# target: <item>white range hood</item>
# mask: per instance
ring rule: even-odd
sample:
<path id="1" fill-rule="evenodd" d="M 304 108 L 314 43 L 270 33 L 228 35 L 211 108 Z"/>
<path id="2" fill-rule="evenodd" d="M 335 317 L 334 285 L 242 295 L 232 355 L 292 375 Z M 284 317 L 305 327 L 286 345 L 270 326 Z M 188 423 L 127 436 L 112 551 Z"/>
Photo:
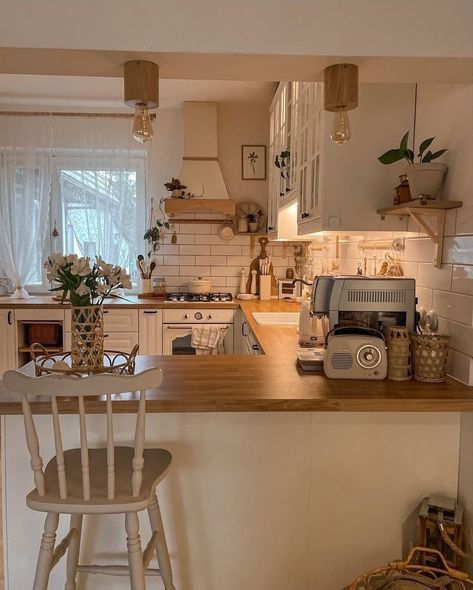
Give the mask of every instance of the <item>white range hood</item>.
<path id="1" fill-rule="evenodd" d="M 182 183 L 187 187 L 186 192 L 190 192 L 205 199 L 228 199 L 229 197 L 225 182 L 218 163 L 217 122 L 217 104 L 210 102 L 192 102 L 183 103 L 184 143 L 184 153 L 179 178 Z"/>

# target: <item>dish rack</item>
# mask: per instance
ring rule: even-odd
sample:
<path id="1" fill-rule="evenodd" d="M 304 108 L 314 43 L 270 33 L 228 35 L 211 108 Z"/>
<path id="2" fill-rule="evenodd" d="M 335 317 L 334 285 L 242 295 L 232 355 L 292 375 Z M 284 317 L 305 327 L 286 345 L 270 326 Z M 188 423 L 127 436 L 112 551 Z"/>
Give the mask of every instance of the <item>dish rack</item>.
<path id="1" fill-rule="evenodd" d="M 361 575 L 353 581 L 347 590 L 372 590 L 384 588 L 385 584 L 393 583 L 403 575 L 410 576 L 409 580 L 413 584 L 416 580 L 420 586 L 417 587 L 434 588 L 434 584 L 421 586 L 423 577 L 424 582 L 437 580 L 443 576 L 447 576 L 451 578 L 450 583 L 444 587 L 447 590 L 473 590 L 473 582 L 466 573 L 460 571 L 449 567 L 443 555 L 438 550 L 419 547 L 414 547 L 409 553 L 408 557 L 405 561 L 399 560 L 391 562 L 387 565 L 380 568 L 373 569 Z M 416 562 L 421 554 L 433 556 L 437 558 L 439 566 L 437 567 L 423 565 Z"/>

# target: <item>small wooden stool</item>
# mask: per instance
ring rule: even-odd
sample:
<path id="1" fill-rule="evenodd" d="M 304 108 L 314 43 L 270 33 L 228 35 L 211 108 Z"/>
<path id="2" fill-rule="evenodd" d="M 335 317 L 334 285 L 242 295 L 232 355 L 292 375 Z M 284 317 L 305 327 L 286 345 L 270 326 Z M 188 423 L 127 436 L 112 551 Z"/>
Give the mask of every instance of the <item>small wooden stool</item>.
<path id="1" fill-rule="evenodd" d="M 66 579 L 65 590 L 76 590 L 76 572 L 124 576 L 130 574 L 131 590 L 145 590 L 145 575 L 161 575 L 166 590 L 175 590 L 170 562 L 159 505 L 156 495 L 156 486 L 164 478 L 173 458 L 166 449 L 144 449 L 146 389 L 158 387 L 162 381 L 162 370 L 151 369 L 133 376 L 102 374 L 81 378 L 66 376 L 29 377 L 17 371 L 7 371 L 2 378 L 8 390 L 21 394 L 27 443 L 36 488 L 28 494 L 26 501 L 29 508 L 47 513 L 38 558 L 33 590 L 47 590 L 50 572 L 67 551 Z M 111 514 L 124 513 L 128 553 L 128 566 L 112 565 L 79 565 L 79 558 L 82 523 L 84 514 Z M 112 394 L 140 391 L 133 448 L 114 445 Z M 37 434 L 28 398 L 29 394 L 50 397 L 56 456 L 49 461 L 44 471 Z M 88 448 L 84 397 L 106 395 L 107 433 L 107 448 L 92 449 Z M 57 399 L 60 395 L 78 398 L 80 448 L 63 451 Z M 148 510 L 153 537 L 142 552 L 139 530 L 138 511 Z M 56 534 L 60 514 L 70 514 L 70 531 L 55 548 Z M 155 551 L 160 569 L 148 568 Z"/>

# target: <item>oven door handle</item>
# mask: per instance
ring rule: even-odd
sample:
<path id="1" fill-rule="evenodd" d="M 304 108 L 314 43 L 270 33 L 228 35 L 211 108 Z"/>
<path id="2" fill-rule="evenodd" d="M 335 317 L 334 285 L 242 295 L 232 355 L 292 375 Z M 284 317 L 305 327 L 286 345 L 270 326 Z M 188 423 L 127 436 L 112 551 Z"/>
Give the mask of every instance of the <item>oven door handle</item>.
<path id="1" fill-rule="evenodd" d="M 164 326 L 164 329 L 167 330 L 177 330 L 188 329 L 192 329 L 192 325 L 187 325 L 189 326 Z"/>

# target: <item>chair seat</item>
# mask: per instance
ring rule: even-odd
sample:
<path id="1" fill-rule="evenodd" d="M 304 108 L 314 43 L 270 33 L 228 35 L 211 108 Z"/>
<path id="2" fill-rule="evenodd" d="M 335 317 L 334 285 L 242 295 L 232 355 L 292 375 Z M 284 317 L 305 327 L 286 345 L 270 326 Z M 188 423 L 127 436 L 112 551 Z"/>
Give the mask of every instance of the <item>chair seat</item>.
<path id="1" fill-rule="evenodd" d="M 90 500 L 84 500 L 82 493 L 82 473 L 80 449 L 71 449 L 64 452 L 64 458 L 67 480 L 67 499 L 60 499 L 56 458 L 50 460 L 45 469 L 45 484 L 46 494 L 41 497 L 35 489 L 28 494 L 25 502 L 33 510 L 48 512 L 94 514 L 134 512 L 147 508 L 154 500 L 156 486 L 166 473 L 172 459 L 171 453 L 163 449 L 145 449 L 143 454 L 144 460 L 142 486 L 138 497 L 133 497 L 131 488 L 133 451 L 133 447 L 117 446 L 115 450 L 115 498 L 110 501 L 107 497 L 107 448 L 89 449 L 90 491 Z"/>

